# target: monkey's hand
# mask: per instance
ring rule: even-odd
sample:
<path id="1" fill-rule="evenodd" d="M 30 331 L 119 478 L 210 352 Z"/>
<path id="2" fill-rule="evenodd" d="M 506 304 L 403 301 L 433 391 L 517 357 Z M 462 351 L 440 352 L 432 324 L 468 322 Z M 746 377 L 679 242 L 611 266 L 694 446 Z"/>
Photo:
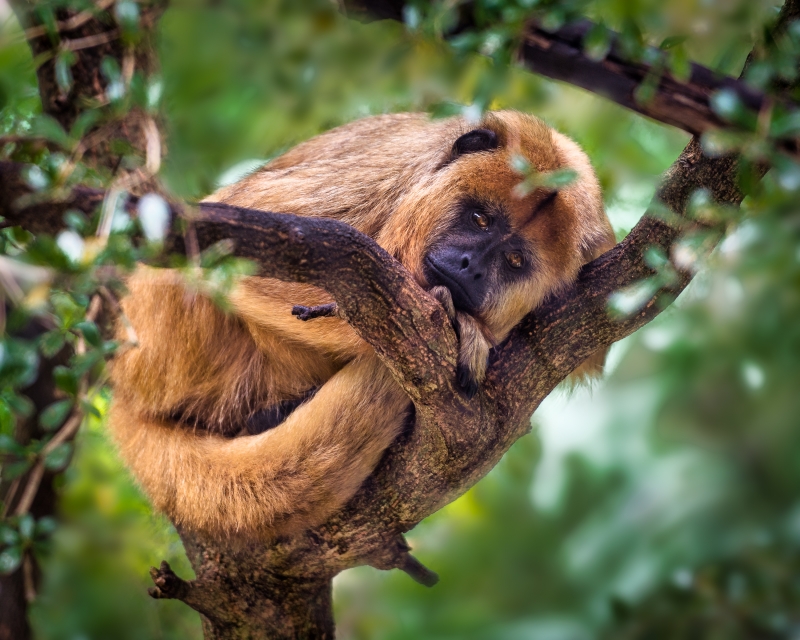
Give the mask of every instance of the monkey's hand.
<path id="1" fill-rule="evenodd" d="M 459 386 L 464 392 L 469 400 L 477 393 L 480 383 L 484 380 L 488 362 L 489 352 L 492 346 L 485 336 L 477 320 L 471 316 L 455 309 L 449 289 L 443 286 L 435 286 L 429 291 L 442 305 L 451 321 L 459 339 L 459 350 L 456 374 Z"/>

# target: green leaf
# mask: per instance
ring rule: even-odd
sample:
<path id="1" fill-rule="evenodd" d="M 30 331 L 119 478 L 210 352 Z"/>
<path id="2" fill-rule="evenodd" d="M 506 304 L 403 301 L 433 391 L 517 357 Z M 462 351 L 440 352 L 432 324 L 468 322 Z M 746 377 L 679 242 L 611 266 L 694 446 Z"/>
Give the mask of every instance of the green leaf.
<path id="1" fill-rule="evenodd" d="M 20 456 L 25 454 L 25 448 L 16 441 L 11 435 L 5 434 L 0 434 L 0 453 L 9 454 Z M 5 474 L 6 469 L 5 464 L 3 468 Z"/>
<path id="2" fill-rule="evenodd" d="M 5 546 L 12 546 L 20 544 L 20 537 L 19 532 L 14 528 L 9 526 L 0 526 L 0 542 Z"/>
<path id="3" fill-rule="evenodd" d="M 36 538 L 46 537 L 52 534 L 58 527 L 58 523 L 56 519 L 52 517 L 46 516 L 41 518 L 36 522 L 35 535 Z"/>
<path id="4" fill-rule="evenodd" d="M 660 82 L 663 69 L 661 62 L 654 64 L 641 83 L 637 87 L 634 92 L 634 98 L 638 104 L 647 104 L 652 100 L 656 93 Z"/>
<path id="5" fill-rule="evenodd" d="M 12 480 L 22 475 L 28 471 L 31 465 L 30 461 L 23 460 L 6 464 L 3 465 L 3 478 L 6 480 Z"/>
<path id="6" fill-rule="evenodd" d="M 63 218 L 66 225 L 79 233 L 87 233 L 90 229 L 91 223 L 86 215 L 82 212 L 72 209 L 66 212 Z"/>
<path id="7" fill-rule="evenodd" d="M 658 47 L 663 50 L 667 50 L 672 48 L 683 43 L 688 39 L 688 35 L 673 35 L 675 36 L 670 36 L 664 39 Z"/>
<path id="8" fill-rule="evenodd" d="M 230 240 L 226 239 L 214 243 L 203 251 L 200 256 L 200 263 L 203 268 L 209 268 L 215 266 L 222 260 L 230 255 L 234 249 L 233 243 Z"/>
<path id="9" fill-rule="evenodd" d="M 31 400 L 26 396 L 15 393 L 9 393 L 6 397 L 6 399 L 13 412 L 22 417 L 27 417 L 33 414 L 35 410 L 35 406 Z"/>
<path id="10" fill-rule="evenodd" d="M 115 17 L 117 21 L 126 35 L 135 34 L 139 27 L 139 8 L 137 3 L 129 0 L 123 0 L 114 4 L 114 9 Z"/>
<path id="11" fill-rule="evenodd" d="M 101 351 L 97 349 L 92 349 L 83 354 L 76 354 L 71 357 L 70 364 L 73 372 L 77 377 L 81 377 L 91 370 L 96 365 L 103 360 L 103 355 Z"/>
<path id="12" fill-rule="evenodd" d="M 19 517 L 18 530 L 22 539 L 26 540 L 30 540 L 33 536 L 35 521 L 31 515 L 26 513 Z"/>
<path id="13" fill-rule="evenodd" d="M 27 249 L 27 256 L 29 260 L 35 264 L 47 266 L 66 273 L 75 271 L 69 259 L 57 245 L 55 241 L 52 237 L 40 235 L 35 238 L 29 245 Z"/>
<path id="14" fill-rule="evenodd" d="M 611 33 L 607 27 L 602 23 L 598 23 L 593 25 L 587 34 L 583 43 L 584 50 L 587 56 L 594 60 L 603 60 L 609 52 L 611 45 Z"/>
<path id="15" fill-rule="evenodd" d="M 96 418 L 101 419 L 103 416 L 102 412 L 90 401 L 82 401 L 80 407 L 84 414 L 90 415 Z"/>
<path id="16" fill-rule="evenodd" d="M 59 145 L 63 148 L 68 149 L 72 146 L 73 142 L 67 134 L 59 122 L 52 117 L 46 114 L 42 114 L 36 118 L 32 124 L 31 133 L 44 138 Z"/>
<path id="17" fill-rule="evenodd" d="M 52 471 L 58 471 L 66 467 L 72 452 L 72 445 L 68 441 L 59 445 L 46 456 L 44 463 L 46 468 Z"/>
<path id="18" fill-rule="evenodd" d="M 22 557 L 22 549 L 18 545 L 4 549 L 0 554 L 0 573 L 9 574 L 16 570 L 21 563 Z"/>
<path id="19" fill-rule="evenodd" d="M 105 355 L 112 355 L 118 350 L 120 345 L 119 341 L 113 340 L 103 341 L 102 350 Z"/>
<path id="20" fill-rule="evenodd" d="M 74 371 L 64 366 L 58 366 L 54 368 L 53 373 L 54 379 L 58 388 L 71 395 L 77 395 L 79 388 L 79 378 Z"/>
<path id="21" fill-rule="evenodd" d="M 49 358 L 55 356 L 63 347 L 65 343 L 65 336 L 60 330 L 52 330 L 42 335 L 39 342 L 41 351 L 43 355 Z"/>
<path id="22" fill-rule="evenodd" d="M 73 404 L 73 400 L 62 400 L 51 404 L 44 409 L 40 415 L 39 422 L 42 427 L 47 430 L 53 430 L 58 428 L 63 424 L 72 408 Z"/>
<path id="23" fill-rule="evenodd" d="M 8 401 L 4 398 L 0 398 L 0 434 L 9 435 L 11 434 L 16 423 L 14 414 Z"/>
<path id="24" fill-rule="evenodd" d="M 67 328 L 72 326 L 83 318 L 85 314 L 85 308 L 77 303 L 71 296 L 62 292 L 55 292 L 51 297 L 51 301 L 58 316 L 63 320 L 62 325 Z"/>
<path id="25" fill-rule="evenodd" d="M 74 327 L 80 330 L 87 342 L 94 347 L 101 347 L 102 343 L 102 340 L 99 329 L 95 323 L 89 320 L 85 320 L 76 324 Z"/>
<path id="26" fill-rule="evenodd" d="M 572 169 L 564 169 L 540 174 L 538 181 L 539 186 L 555 189 L 557 189 L 568 186 L 574 182 L 578 175 L 576 171 Z"/>
<path id="27" fill-rule="evenodd" d="M 70 130 L 70 137 L 75 140 L 79 140 L 100 118 L 101 112 L 96 109 L 90 109 L 79 114 Z"/>
<path id="28" fill-rule="evenodd" d="M 668 60 L 668 65 L 671 72 L 675 78 L 684 82 L 689 81 L 691 74 L 691 63 L 684 46 L 678 46 L 669 53 Z"/>
<path id="29" fill-rule="evenodd" d="M 55 64 L 55 76 L 57 84 L 60 90 L 65 94 L 69 93 L 73 84 L 73 77 L 71 71 L 71 67 L 76 58 L 75 54 L 70 51 L 63 51 L 56 57 Z"/>

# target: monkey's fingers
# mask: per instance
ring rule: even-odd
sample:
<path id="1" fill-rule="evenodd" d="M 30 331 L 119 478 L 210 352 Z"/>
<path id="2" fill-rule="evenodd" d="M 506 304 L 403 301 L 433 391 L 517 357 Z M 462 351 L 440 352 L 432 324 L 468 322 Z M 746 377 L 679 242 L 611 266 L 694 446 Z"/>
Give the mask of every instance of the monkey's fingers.
<path id="1" fill-rule="evenodd" d="M 151 567 L 150 571 L 150 575 L 153 581 L 156 586 L 148 589 L 148 594 L 155 599 L 180 599 L 185 596 L 189 588 L 189 584 L 176 575 L 166 561 L 162 561 L 159 568 Z"/>
<path id="2" fill-rule="evenodd" d="M 299 320 L 306 321 L 320 317 L 336 317 L 338 314 L 338 306 L 336 302 L 310 307 L 300 305 L 295 305 L 292 309 L 292 315 L 297 316 Z"/>
<path id="3" fill-rule="evenodd" d="M 438 285 L 431 288 L 429 292 L 433 297 L 437 299 L 444 308 L 451 322 L 454 322 L 456 317 L 456 312 L 450 290 L 446 287 Z"/>

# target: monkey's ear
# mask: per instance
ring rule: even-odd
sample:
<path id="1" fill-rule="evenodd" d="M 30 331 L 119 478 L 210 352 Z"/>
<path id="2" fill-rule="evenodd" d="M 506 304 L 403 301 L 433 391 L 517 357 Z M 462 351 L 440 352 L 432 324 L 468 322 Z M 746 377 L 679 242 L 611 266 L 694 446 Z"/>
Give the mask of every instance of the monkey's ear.
<path id="1" fill-rule="evenodd" d="M 497 134 L 493 131 L 489 129 L 478 128 L 462 135 L 453 143 L 452 153 L 454 158 L 464 154 L 491 150 L 496 149 L 499 145 Z"/>

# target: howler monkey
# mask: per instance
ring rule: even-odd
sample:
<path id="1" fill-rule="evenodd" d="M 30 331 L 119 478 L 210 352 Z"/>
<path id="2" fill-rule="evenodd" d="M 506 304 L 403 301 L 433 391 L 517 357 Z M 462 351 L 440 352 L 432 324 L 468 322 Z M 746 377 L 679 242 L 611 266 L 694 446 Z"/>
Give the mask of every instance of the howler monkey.
<path id="1" fill-rule="evenodd" d="M 138 346 L 119 356 L 113 367 L 114 397 L 108 422 L 122 456 L 154 504 L 180 525 L 212 535 L 262 539 L 297 532 L 324 520 L 352 496 L 402 427 L 411 406 L 408 399 L 366 343 L 342 320 L 334 317 L 302 322 L 291 314 L 293 305 L 316 306 L 333 302 L 324 290 L 255 276 L 241 280 L 231 295 L 234 312 L 227 315 L 201 294 L 189 290 L 174 271 L 141 268 L 130 278 L 123 308 L 138 337 Z M 488 113 L 478 125 L 459 118 L 433 120 L 420 113 L 371 117 L 343 126 L 302 143 L 239 182 L 214 193 L 208 200 L 251 208 L 340 219 L 375 239 L 443 302 L 460 338 L 459 383 L 469 397 L 483 379 L 489 349 L 547 296 L 572 282 L 581 266 L 610 248 L 615 240 L 603 207 L 599 185 L 587 157 L 575 143 L 532 116 L 510 110 Z M 564 168 L 577 174 L 572 183 L 556 188 L 534 177 Z M 534 178 L 519 172 L 521 162 L 532 168 Z"/>

